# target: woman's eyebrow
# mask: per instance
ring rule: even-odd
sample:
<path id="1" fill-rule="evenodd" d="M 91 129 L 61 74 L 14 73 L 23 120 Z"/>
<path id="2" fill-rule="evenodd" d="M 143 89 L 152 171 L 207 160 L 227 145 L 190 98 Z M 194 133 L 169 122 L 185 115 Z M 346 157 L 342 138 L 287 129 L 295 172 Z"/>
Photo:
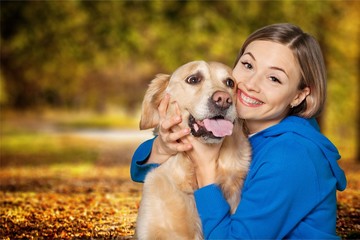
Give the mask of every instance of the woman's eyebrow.
<path id="1" fill-rule="evenodd" d="M 282 68 L 274 66 L 271 66 L 270 69 L 272 69 L 276 70 L 281 71 L 289 78 L 289 77 L 286 71 Z M 244 56 L 245 55 L 249 55 L 255 62 L 256 60 L 256 59 L 252 53 L 250 52 L 246 52 L 242 55 Z"/>
<path id="2" fill-rule="evenodd" d="M 244 56 L 245 55 L 249 55 L 255 62 L 256 60 L 254 56 L 251 52 L 247 52 L 242 55 Z"/>
<path id="3" fill-rule="evenodd" d="M 270 69 L 272 69 L 276 70 L 281 71 L 289 78 L 289 77 L 286 71 L 282 68 L 274 66 L 271 66 Z"/>

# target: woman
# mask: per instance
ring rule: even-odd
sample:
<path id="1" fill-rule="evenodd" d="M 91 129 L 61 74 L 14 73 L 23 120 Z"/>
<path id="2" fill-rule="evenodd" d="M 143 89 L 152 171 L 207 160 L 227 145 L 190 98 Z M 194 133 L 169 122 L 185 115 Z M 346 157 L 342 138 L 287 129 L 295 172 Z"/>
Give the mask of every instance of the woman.
<path id="1" fill-rule="evenodd" d="M 251 34 L 241 49 L 233 71 L 238 86 L 237 99 L 237 110 L 239 117 L 245 119 L 249 132 L 249 139 L 252 146 L 253 156 L 251 166 L 243 187 L 241 201 L 234 215 L 229 214 L 229 206 L 218 187 L 214 184 L 215 165 L 208 162 L 217 154 L 211 148 L 201 149 L 194 145 L 188 129 L 178 129 L 176 125 L 181 121 L 181 116 L 165 119 L 168 98 L 164 99 L 159 108 L 162 113 L 162 118 L 159 137 L 143 143 L 134 154 L 131 169 L 131 175 L 134 181 L 143 181 L 147 172 L 168 159 L 170 155 L 180 151 L 186 151 L 197 166 L 196 172 L 199 188 L 194 192 L 197 207 L 203 226 L 204 237 L 215 239 L 248 238 L 264 239 L 291 238 L 319 238 L 324 239 L 337 238 L 336 233 L 336 189 L 344 190 L 346 186 L 345 175 L 336 162 L 340 157 L 336 148 L 327 138 L 320 133 L 316 122 L 312 119 L 320 114 L 324 106 L 326 94 L 326 73 L 322 54 L 318 42 L 311 36 L 305 33 L 299 27 L 289 24 L 276 24 L 264 27 Z"/>

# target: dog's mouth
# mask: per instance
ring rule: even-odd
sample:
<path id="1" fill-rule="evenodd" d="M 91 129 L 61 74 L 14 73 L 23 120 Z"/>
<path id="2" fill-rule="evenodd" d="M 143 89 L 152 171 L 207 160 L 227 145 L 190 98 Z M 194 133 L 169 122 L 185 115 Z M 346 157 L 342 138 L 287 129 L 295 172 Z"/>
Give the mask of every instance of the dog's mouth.
<path id="1" fill-rule="evenodd" d="M 188 123 L 191 130 L 192 135 L 196 137 L 211 138 L 220 139 L 224 137 L 232 134 L 234 123 L 224 118 L 224 116 L 219 115 L 211 118 L 207 118 L 202 120 L 197 120 L 191 115 L 190 114 Z"/>

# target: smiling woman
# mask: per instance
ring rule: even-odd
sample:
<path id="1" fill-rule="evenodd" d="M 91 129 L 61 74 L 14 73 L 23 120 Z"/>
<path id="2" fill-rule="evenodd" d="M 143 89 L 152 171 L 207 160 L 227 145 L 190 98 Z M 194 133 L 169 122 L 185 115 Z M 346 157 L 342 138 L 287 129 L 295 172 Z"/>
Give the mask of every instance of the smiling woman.
<path id="1" fill-rule="evenodd" d="M 246 47 L 246 51 L 239 59 L 233 71 L 234 76 L 238 82 L 238 96 L 239 102 L 237 109 L 239 116 L 247 120 L 247 125 L 250 130 L 250 133 L 254 133 L 280 122 L 290 111 L 290 106 L 295 107 L 301 104 L 310 93 L 310 87 L 300 88 L 301 73 L 299 68 L 293 66 L 298 66 L 298 63 L 294 56 L 292 51 L 285 45 L 268 41 L 257 41 L 252 42 Z"/>
<path id="2" fill-rule="evenodd" d="M 220 168 L 213 160 L 216 153 L 197 144 L 181 127 L 176 117 L 166 115 L 167 100 L 164 100 L 163 117 L 160 121 L 160 132 L 158 137 L 143 144 L 138 148 L 132 162 L 132 172 L 137 174 L 135 180 L 143 180 L 149 170 L 156 166 L 151 164 L 154 159 L 169 159 L 176 151 L 185 152 L 196 166 L 196 176 L 198 187 L 194 192 L 194 197 L 203 228 L 204 238 L 225 239 L 254 238 L 258 239 L 301 238 L 337 239 L 336 232 L 336 191 L 345 189 L 347 182 L 343 171 L 338 164 L 340 156 L 336 147 L 321 133 L 314 117 L 321 113 L 324 105 L 326 88 L 326 79 L 324 63 L 320 47 L 316 40 L 295 25 L 285 23 L 266 26 L 252 33 L 245 42 L 236 61 L 233 74 L 238 86 L 237 111 L 239 117 L 245 120 L 252 149 L 252 162 L 241 193 L 241 200 L 235 213 L 230 211 L 231 207 L 217 181 L 216 173 Z"/>
<path id="3" fill-rule="evenodd" d="M 298 90 L 305 91 L 306 96 L 303 102 L 301 97 L 299 104 L 290 104 L 291 109 L 288 114 L 291 115 L 297 115 L 308 118 L 312 117 L 316 117 L 321 113 L 325 103 L 326 97 L 327 82 L 326 69 L 322 52 L 316 39 L 307 33 L 303 33 L 300 37 L 298 31 L 288 35 L 284 29 L 274 34 L 266 31 L 259 31 L 255 34 L 252 34 L 244 43 L 235 62 L 234 74 L 239 62 L 243 64 L 246 69 L 253 70 L 257 70 L 252 66 L 251 61 L 259 62 L 257 64 L 271 64 L 266 66 L 270 70 L 274 70 L 273 75 L 269 72 L 265 77 L 272 81 L 283 85 L 286 79 L 293 81 L 299 80 L 298 85 Z M 264 54 L 264 57 L 271 57 L 271 52 L 277 51 L 284 48 L 284 55 L 280 55 L 272 65 L 271 60 L 266 58 L 262 59 L 256 58 L 251 52 L 251 46 L 258 42 L 264 42 L 263 48 L 264 52 L 257 52 L 257 56 Z M 276 69 L 286 75 L 284 77 L 275 75 Z M 307 51 L 310 46 L 313 51 Z M 298 69 L 292 67 L 297 65 Z M 242 62 L 239 58 L 244 58 Z M 249 62 L 245 61 L 249 58 Z"/>

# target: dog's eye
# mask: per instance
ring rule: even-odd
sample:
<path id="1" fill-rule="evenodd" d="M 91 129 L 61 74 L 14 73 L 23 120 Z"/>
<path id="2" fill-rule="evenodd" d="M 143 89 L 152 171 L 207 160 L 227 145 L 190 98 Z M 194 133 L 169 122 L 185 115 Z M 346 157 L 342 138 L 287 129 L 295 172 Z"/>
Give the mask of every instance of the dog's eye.
<path id="1" fill-rule="evenodd" d="M 195 75 L 190 75 L 192 76 L 187 77 L 186 82 L 189 84 L 196 84 L 200 82 L 201 80 L 199 77 Z"/>
<path id="2" fill-rule="evenodd" d="M 234 88 L 235 85 L 234 80 L 230 79 L 232 78 L 227 78 L 226 81 L 226 85 L 231 88 Z"/>

